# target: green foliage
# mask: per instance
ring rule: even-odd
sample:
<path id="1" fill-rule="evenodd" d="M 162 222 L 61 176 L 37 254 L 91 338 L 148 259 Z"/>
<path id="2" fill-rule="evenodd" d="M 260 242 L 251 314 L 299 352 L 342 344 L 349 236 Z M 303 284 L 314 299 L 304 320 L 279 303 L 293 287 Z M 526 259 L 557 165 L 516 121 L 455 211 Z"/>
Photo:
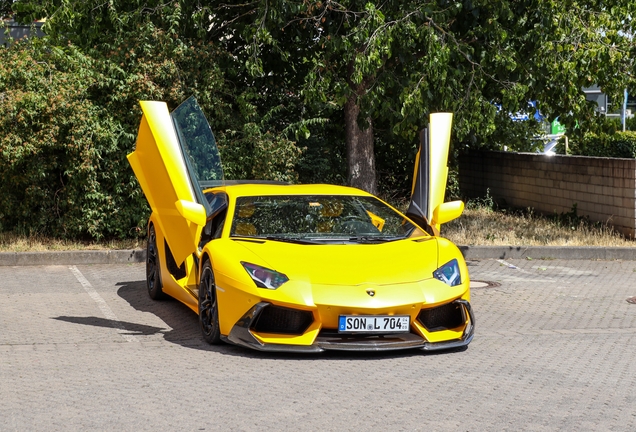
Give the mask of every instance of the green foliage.
<path id="1" fill-rule="evenodd" d="M 134 236 L 144 217 L 144 203 L 131 172 L 125 168 L 126 132 L 107 110 L 85 96 L 99 83 L 99 76 L 94 69 L 94 61 L 71 46 L 61 49 L 37 40 L 33 42 L 20 42 L 7 49 L 0 49 L 0 87 L 3 91 L 0 106 L 0 219 L 3 230 L 16 230 L 23 233 L 73 237 L 88 236 L 94 238 L 109 236 L 119 237 Z"/>
<path id="2" fill-rule="evenodd" d="M 535 152 L 540 145 L 540 141 L 536 138 L 543 135 L 543 125 L 533 118 L 525 121 L 513 121 L 507 113 L 499 113 L 494 119 L 495 129 L 492 134 L 488 137 L 487 142 L 483 143 L 482 147 L 494 150 L 501 150 L 505 148 L 510 151 L 527 152 Z"/>
<path id="3" fill-rule="evenodd" d="M 345 146 L 341 112 L 335 111 L 328 121 L 313 125 L 308 128 L 309 134 L 299 140 L 299 144 L 304 150 L 296 165 L 296 169 L 299 175 L 299 181 L 306 184 L 313 183 L 345 184 L 347 176 Z"/>
<path id="4" fill-rule="evenodd" d="M 445 194 L 445 201 L 462 200 L 462 195 L 459 180 L 459 171 L 455 166 L 449 169 L 446 189 Z"/>
<path id="5" fill-rule="evenodd" d="M 482 198 L 476 198 L 468 200 L 465 205 L 466 209 L 483 209 L 490 212 L 497 210 L 499 206 L 495 202 L 493 198 L 490 194 L 490 189 L 488 188 L 486 192 L 486 196 Z"/>
<path id="6" fill-rule="evenodd" d="M 542 114 L 550 118 L 560 115 L 563 123 L 572 129 L 575 119 L 582 123 L 594 118 L 594 108 L 585 98 L 580 88 L 597 82 L 610 95 L 622 91 L 630 78 L 632 65 L 629 52 L 634 46 L 625 35 L 631 33 L 633 3 L 628 0 L 614 0 L 611 7 L 602 7 L 594 0 L 560 3 L 549 1 L 517 2 L 509 1 L 445 2 L 425 0 L 374 2 L 349 0 L 338 2 L 303 2 L 274 0 L 233 4 L 221 1 L 209 1 L 202 3 L 213 11 L 210 37 L 215 38 L 245 66 L 241 74 L 246 84 L 267 93 L 273 89 L 293 94 L 301 98 L 303 109 L 291 104 L 287 111 L 290 118 L 332 117 L 333 109 L 342 112 L 345 102 L 353 98 L 360 109 L 358 123 L 365 128 L 369 118 L 374 126 L 377 171 L 381 190 L 411 190 L 404 175 L 408 170 L 405 155 L 412 154 L 418 131 L 426 125 L 428 112 L 452 110 L 455 114 L 453 137 L 454 152 L 469 147 L 502 148 L 533 151 L 541 128 L 536 122 L 511 122 L 507 115 L 524 109 L 530 100 L 540 100 Z M 330 130 L 313 130 L 321 142 L 331 142 Z M 336 142 L 344 142 L 344 130 Z"/>
<path id="7" fill-rule="evenodd" d="M 626 35 L 634 34 L 634 3 L 630 0 L 612 0 L 611 5 L 591 0 L 552 2 L 407 0 L 376 2 L 348 0 L 337 2 L 273 0 L 258 2 L 127 0 L 18 0 L 11 5 L 22 23 L 45 17 L 46 41 L 21 43 L 0 52 L 1 133 L 2 139 L 0 229 L 20 229 L 65 236 L 130 236 L 142 229 L 148 211 L 124 155 L 132 150 L 140 116 L 138 99 L 166 100 L 171 109 L 194 94 L 214 129 L 227 177 L 344 183 L 347 167 L 343 106 L 352 99 L 360 109 L 359 126 L 366 127 L 369 118 L 374 128 L 376 163 L 381 194 L 389 197 L 409 194 L 418 131 L 426 125 L 428 112 L 454 111 L 451 166 L 459 150 L 474 147 L 532 150 L 539 126 L 533 122 L 512 122 L 507 115 L 525 108 L 529 100 L 539 100 L 542 113 L 550 119 L 558 115 L 571 132 L 571 146 L 606 153 L 606 147 L 632 148 L 630 139 L 621 144 L 602 137 L 606 132 L 580 89 L 596 82 L 614 99 L 633 83 L 633 59 L 636 46 Z M 597 133 L 596 145 L 584 133 Z M 451 174 L 448 196 L 455 194 Z M 575 118 L 581 127 L 574 131 Z"/>
<path id="8" fill-rule="evenodd" d="M 13 14 L 12 8 L 13 4 L 13 0 L 0 0 L 0 18 L 11 18 Z"/>
<path id="9" fill-rule="evenodd" d="M 4 93 L 0 103 L 0 141 L 1 145 L 0 174 L 0 229 L 72 238 L 130 237 L 143 233 L 148 213 L 147 205 L 125 156 L 133 150 L 141 113 L 138 100 L 164 100 L 172 110 L 190 95 L 195 95 L 215 130 L 226 170 L 235 178 L 261 178 L 293 181 L 297 178 L 294 167 L 300 152 L 295 143 L 276 131 L 275 125 L 265 124 L 253 108 L 240 102 L 248 98 L 236 93 L 218 64 L 231 61 L 212 44 L 194 40 L 183 40 L 149 22 L 139 24 L 133 31 L 117 31 L 94 46 L 81 49 L 70 43 L 60 48 L 48 38 L 17 43 L 7 49 L 0 49 L 0 90 Z"/>
<path id="10" fill-rule="evenodd" d="M 376 169 L 378 176 L 378 190 L 381 195 L 392 201 L 395 200 L 404 199 L 410 195 L 412 187 L 415 160 L 419 143 L 416 139 L 411 140 L 408 146 L 404 139 L 391 132 L 390 124 L 385 122 L 381 123 L 379 122 L 374 126 L 375 137 Z"/>
<path id="11" fill-rule="evenodd" d="M 298 2 L 276 0 L 229 5 L 225 2 L 207 1 L 214 10 L 212 35 L 234 35 L 226 40 L 228 48 L 248 62 L 254 75 L 280 77 L 298 86 L 307 104 L 315 106 L 320 102 L 341 107 L 351 94 L 357 93 L 362 111 L 359 118 L 387 119 L 396 133 L 408 142 L 416 136 L 428 112 L 444 110 L 456 112 L 455 137 L 462 142 L 476 134 L 484 144 L 496 128 L 494 102 L 501 104 L 503 112 L 516 112 L 531 100 L 540 100 L 543 115 L 560 115 L 566 124 L 589 117 L 594 113 L 580 89 L 595 82 L 611 93 L 623 88 L 632 66 L 628 54 L 631 44 L 626 35 L 633 20 L 626 20 L 634 5 L 627 0 L 615 0 L 611 8 L 600 8 L 595 0 L 561 3 L 542 1 L 520 3 L 508 1 L 492 2 L 483 1 L 456 3 L 417 0 L 394 2 L 343 1 L 339 2 Z"/>
<path id="12" fill-rule="evenodd" d="M 556 213 L 550 216 L 551 219 L 554 220 L 557 226 L 564 227 L 569 227 L 572 229 L 574 229 L 582 223 L 589 223 L 589 217 L 579 216 L 578 214 L 577 203 L 574 203 L 570 211 L 560 213 Z"/>
<path id="13" fill-rule="evenodd" d="M 602 133 L 590 133 L 584 134 L 580 139 L 569 141 L 569 154 L 576 155 L 603 157 L 630 158 L 636 158 L 636 131 L 627 131 L 625 132 L 617 132 L 612 134 Z"/>
<path id="14" fill-rule="evenodd" d="M 623 127 L 620 117 L 613 117 L 600 116 L 599 122 L 598 131 L 610 134 L 617 132 L 621 132 Z M 630 118 L 626 118 L 625 127 L 626 131 L 636 131 L 636 116 Z"/>

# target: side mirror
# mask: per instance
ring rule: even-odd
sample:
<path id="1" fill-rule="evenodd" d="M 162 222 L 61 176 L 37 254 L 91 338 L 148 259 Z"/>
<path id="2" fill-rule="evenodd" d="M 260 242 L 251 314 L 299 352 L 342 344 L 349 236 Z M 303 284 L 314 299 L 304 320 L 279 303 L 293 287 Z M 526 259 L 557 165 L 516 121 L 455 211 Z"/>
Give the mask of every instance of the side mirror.
<path id="1" fill-rule="evenodd" d="M 205 208 L 200 204 L 189 201 L 183 200 L 179 200 L 174 203 L 180 215 L 187 220 L 200 226 L 204 226 L 207 220 L 207 216 Z"/>
<path id="2" fill-rule="evenodd" d="M 435 208 L 433 212 L 432 225 L 440 225 L 446 223 L 459 217 L 462 213 L 464 209 L 464 205 L 463 201 L 453 201 L 440 204 Z"/>

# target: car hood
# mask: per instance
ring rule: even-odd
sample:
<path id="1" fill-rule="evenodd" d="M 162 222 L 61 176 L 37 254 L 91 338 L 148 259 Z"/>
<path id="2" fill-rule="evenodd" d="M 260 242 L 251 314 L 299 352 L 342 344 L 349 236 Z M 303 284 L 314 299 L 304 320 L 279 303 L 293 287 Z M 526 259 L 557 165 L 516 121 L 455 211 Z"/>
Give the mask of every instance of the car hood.
<path id="1" fill-rule="evenodd" d="M 304 245 L 272 241 L 266 241 L 261 243 L 242 241 L 236 241 L 263 261 L 253 263 L 261 265 L 285 274 L 292 280 L 303 280 L 313 284 L 332 285 L 390 284 L 414 282 L 431 278 L 438 265 L 438 245 L 435 238 L 419 238 L 376 244 L 326 244 Z"/>

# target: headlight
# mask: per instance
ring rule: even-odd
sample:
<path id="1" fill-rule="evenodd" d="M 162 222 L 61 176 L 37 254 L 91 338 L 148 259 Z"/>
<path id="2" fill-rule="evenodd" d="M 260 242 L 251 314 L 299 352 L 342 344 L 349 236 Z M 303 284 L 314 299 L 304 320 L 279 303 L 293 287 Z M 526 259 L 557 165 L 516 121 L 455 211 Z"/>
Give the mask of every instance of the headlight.
<path id="1" fill-rule="evenodd" d="M 289 280 L 286 275 L 264 267 L 245 262 L 240 262 L 258 287 L 275 290 L 276 289 Z"/>
<path id="2" fill-rule="evenodd" d="M 461 284 L 461 277 L 458 263 L 457 259 L 453 259 L 439 268 L 433 272 L 433 276 L 437 279 L 451 286 L 455 286 Z"/>

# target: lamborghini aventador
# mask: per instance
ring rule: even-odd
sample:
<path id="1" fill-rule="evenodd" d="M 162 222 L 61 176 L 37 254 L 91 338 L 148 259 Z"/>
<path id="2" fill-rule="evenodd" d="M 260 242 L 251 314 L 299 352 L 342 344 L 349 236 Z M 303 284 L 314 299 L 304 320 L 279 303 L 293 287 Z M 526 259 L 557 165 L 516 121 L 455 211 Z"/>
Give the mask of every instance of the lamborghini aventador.
<path id="1" fill-rule="evenodd" d="M 428 130 L 423 131 L 415 169 L 412 201 L 405 215 L 376 197 L 358 189 L 332 185 L 295 185 L 263 181 L 226 181 L 214 136 L 197 102 L 192 97 L 171 113 L 164 102 L 141 101 L 142 117 L 135 150 L 128 157 L 152 210 L 148 226 L 146 274 L 148 294 L 155 300 L 169 294 L 198 314 L 203 338 L 211 344 L 226 342 L 263 351 L 319 352 L 326 350 L 351 350 L 372 351 L 406 349 L 438 350 L 468 346 L 473 337 L 475 320 L 471 309 L 468 271 L 461 253 L 451 242 L 439 236 L 440 225 L 459 216 L 464 208 L 460 201 L 443 203 L 452 114 L 432 114 Z"/>

